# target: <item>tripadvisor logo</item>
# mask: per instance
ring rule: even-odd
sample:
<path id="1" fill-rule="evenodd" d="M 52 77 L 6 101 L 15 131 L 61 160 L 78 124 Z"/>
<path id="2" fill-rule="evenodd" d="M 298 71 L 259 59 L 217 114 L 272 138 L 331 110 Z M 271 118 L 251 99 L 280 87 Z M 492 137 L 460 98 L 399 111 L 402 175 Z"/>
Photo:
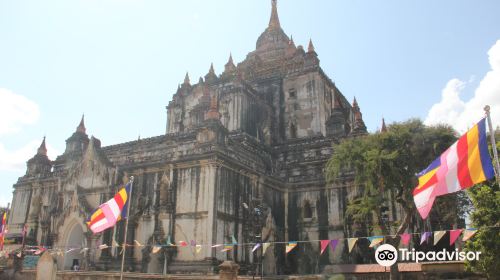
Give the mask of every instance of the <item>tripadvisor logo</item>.
<path id="1" fill-rule="evenodd" d="M 428 251 L 430 252 L 415 251 L 415 249 L 409 250 L 405 248 L 399 250 L 400 261 L 414 261 L 418 263 L 422 261 L 466 261 L 464 260 L 472 261 L 479 260 L 479 256 L 482 252 L 459 252 L 457 248 L 455 251 L 447 251 L 444 249 L 440 251 Z M 389 244 L 384 244 L 377 249 L 375 253 L 375 258 L 378 264 L 385 267 L 394 265 L 398 259 L 398 252 L 395 247 Z"/>

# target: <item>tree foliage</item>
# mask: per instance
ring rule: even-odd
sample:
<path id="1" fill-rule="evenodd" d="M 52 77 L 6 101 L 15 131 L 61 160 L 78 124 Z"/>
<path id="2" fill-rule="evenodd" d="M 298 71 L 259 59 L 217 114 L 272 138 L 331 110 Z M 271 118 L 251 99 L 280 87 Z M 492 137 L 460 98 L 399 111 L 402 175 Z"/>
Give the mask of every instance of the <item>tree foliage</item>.
<path id="1" fill-rule="evenodd" d="M 467 268 L 473 271 L 486 273 L 488 277 L 492 279 L 500 275 L 500 188 L 497 182 L 488 184 L 482 184 L 469 189 L 467 192 L 471 199 L 473 206 L 473 210 L 470 216 L 473 226 L 480 229 L 471 240 L 466 243 L 466 250 L 471 251 L 477 251 L 481 252 L 479 260 L 467 263 Z M 496 145 L 498 150 L 500 150 L 500 131 L 498 127 L 495 133 L 497 141 Z"/>
<path id="2" fill-rule="evenodd" d="M 412 191 L 417 184 L 416 174 L 425 168 L 457 139 L 455 133 L 449 126 L 426 127 L 420 120 L 411 120 L 391 125 L 387 132 L 371 134 L 366 136 L 346 140 L 335 146 L 333 154 L 327 165 L 326 176 L 329 181 L 334 181 L 351 176 L 356 195 L 349 202 L 345 217 L 355 223 L 362 224 L 372 223 L 374 231 L 385 235 L 404 232 L 412 220 L 416 219 Z M 396 200 L 405 211 L 405 218 L 387 225 L 380 207 L 386 204 L 389 199 Z M 456 204 L 456 196 L 451 196 L 436 203 L 445 203 Z M 456 214 L 449 217 L 449 223 L 454 224 L 456 220 Z M 398 226 L 396 232 L 390 230 L 392 226 Z"/>

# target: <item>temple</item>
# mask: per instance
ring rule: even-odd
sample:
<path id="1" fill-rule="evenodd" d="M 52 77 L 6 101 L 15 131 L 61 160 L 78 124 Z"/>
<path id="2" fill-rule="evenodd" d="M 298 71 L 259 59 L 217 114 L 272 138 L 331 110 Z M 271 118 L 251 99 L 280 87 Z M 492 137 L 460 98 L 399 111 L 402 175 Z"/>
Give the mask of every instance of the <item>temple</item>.
<path id="1" fill-rule="evenodd" d="M 306 50 L 281 29 L 276 0 L 271 3 L 271 16 L 267 27 L 257 40 L 255 50 L 249 52 L 243 61 L 235 63 L 231 55 L 219 75 L 211 65 L 206 75 L 193 84 L 188 74 L 166 107 L 168 118 L 164 135 L 103 147 L 100 140 L 88 136 L 83 117 L 73 134 L 67 139 L 65 152 L 53 161 L 48 159 L 44 139 L 35 156 L 27 162 L 27 173 L 15 183 L 9 222 L 10 235 L 20 234 L 24 223 L 28 225 L 28 243 L 64 249 L 57 259 L 59 269 L 70 269 L 76 260 L 82 268 L 100 270 L 117 270 L 120 266 L 119 248 L 97 249 L 100 244 L 123 243 L 124 222 L 99 234 L 93 235 L 85 223 L 95 208 L 112 197 L 118 189 L 132 174 L 135 178 L 130 213 L 127 244 L 165 244 L 168 237 L 173 244 L 182 241 L 203 245 L 200 253 L 193 247 L 165 247 L 153 255 L 151 246 L 129 247 L 126 253 L 126 270 L 156 273 L 186 273 L 190 272 L 213 273 L 222 260 L 231 259 L 241 265 L 241 273 L 252 272 L 261 262 L 265 274 L 318 273 L 328 265 L 347 261 L 346 244 L 340 244 L 334 253 L 328 251 L 319 259 L 319 243 L 301 243 L 302 248 L 285 255 L 284 244 L 273 244 L 262 258 L 261 251 L 252 252 L 252 243 L 261 242 L 332 239 L 353 236 L 354 229 L 343 220 L 348 198 L 356 194 L 349 184 L 349 173 L 341 183 L 326 183 L 324 168 L 333 151 L 333 145 L 346 138 L 367 134 L 360 107 L 355 99 L 351 104 L 322 69 L 313 42 L 309 41 Z M 240 245 L 225 253 L 211 245 L 231 243 L 233 235 Z M 390 220 L 396 220 L 401 213 L 390 206 Z M 67 250 L 74 247 L 84 247 L 90 250 Z"/>

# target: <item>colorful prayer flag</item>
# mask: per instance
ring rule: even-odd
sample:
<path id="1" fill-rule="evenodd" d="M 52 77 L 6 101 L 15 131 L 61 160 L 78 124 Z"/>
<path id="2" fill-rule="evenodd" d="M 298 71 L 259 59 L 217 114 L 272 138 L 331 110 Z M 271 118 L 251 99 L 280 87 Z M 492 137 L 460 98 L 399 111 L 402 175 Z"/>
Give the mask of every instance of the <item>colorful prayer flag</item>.
<path id="1" fill-rule="evenodd" d="M 369 248 L 372 248 L 376 246 L 382 242 L 383 242 L 384 238 L 384 236 L 372 236 L 367 238 L 370 242 Z"/>
<path id="2" fill-rule="evenodd" d="M 321 246 L 320 255 L 322 255 L 323 254 L 325 250 L 328 246 L 330 244 L 330 240 L 320 240 L 320 248 Z"/>
<path id="3" fill-rule="evenodd" d="M 406 246 L 409 245 L 410 240 L 411 236 L 412 235 L 408 233 L 404 233 L 400 235 L 401 239 L 401 243 Z"/>
<path id="4" fill-rule="evenodd" d="M 297 242 L 289 242 L 286 246 L 285 251 L 287 255 L 290 251 L 291 251 L 297 246 Z"/>
<path id="5" fill-rule="evenodd" d="M 478 230 L 474 228 L 469 228 L 471 229 L 466 229 L 463 236 L 462 241 L 464 241 L 464 242 L 470 239 Z"/>
<path id="6" fill-rule="evenodd" d="M 271 244 L 272 243 L 265 242 L 267 243 L 263 243 L 263 256 L 265 254 L 268 248 Z"/>
<path id="7" fill-rule="evenodd" d="M 198 244 L 199 245 L 195 245 L 195 251 L 198 255 L 201 251 L 202 249 L 202 246 Z"/>
<path id="8" fill-rule="evenodd" d="M 422 232 L 420 244 L 421 245 L 425 242 L 427 242 L 427 239 L 431 236 L 431 232 L 424 232 L 423 234 Z"/>
<path id="9" fill-rule="evenodd" d="M 423 220 L 427 218 L 436 197 L 439 196 L 463 190 L 476 184 L 492 178 L 494 174 L 492 163 L 488 151 L 486 132 L 485 117 L 471 129 L 461 137 L 438 158 L 434 161 L 425 169 L 417 174 L 419 182 L 418 186 L 413 190 L 414 202 Z"/>
<path id="10" fill-rule="evenodd" d="M 332 250 L 332 252 L 334 252 L 337 245 L 339 241 L 338 239 L 334 239 L 336 240 L 331 240 L 330 242 L 330 246 Z"/>
<path id="11" fill-rule="evenodd" d="M 108 201 L 100 205 L 98 209 L 92 214 L 87 224 L 94 234 L 104 231 L 104 230 L 112 227 L 121 219 L 126 217 L 126 211 L 128 203 L 128 200 L 131 183 L 129 182 L 116 193 L 114 197 Z"/>
<path id="12" fill-rule="evenodd" d="M 355 245 L 358 239 L 359 238 L 348 238 L 348 243 L 349 253 L 351 252 Z"/>
<path id="13" fill-rule="evenodd" d="M 450 230 L 450 246 L 451 246 L 455 243 L 457 239 L 460 235 L 462 231 L 462 229 L 456 229 L 454 230 Z"/>
<path id="14" fill-rule="evenodd" d="M 261 246 L 261 243 L 256 243 L 258 244 L 255 244 L 252 250 L 252 253 L 256 250 Z"/>
<path id="15" fill-rule="evenodd" d="M 174 246 L 174 244 L 172 244 L 170 235 L 168 235 L 166 243 L 167 246 Z"/>
<path id="16" fill-rule="evenodd" d="M 434 234 L 434 245 L 436 245 L 439 241 L 446 233 L 446 231 L 435 231 Z"/>
<path id="17" fill-rule="evenodd" d="M 154 254 L 158 253 L 161 249 L 161 246 L 153 246 L 152 251 L 153 255 Z"/>

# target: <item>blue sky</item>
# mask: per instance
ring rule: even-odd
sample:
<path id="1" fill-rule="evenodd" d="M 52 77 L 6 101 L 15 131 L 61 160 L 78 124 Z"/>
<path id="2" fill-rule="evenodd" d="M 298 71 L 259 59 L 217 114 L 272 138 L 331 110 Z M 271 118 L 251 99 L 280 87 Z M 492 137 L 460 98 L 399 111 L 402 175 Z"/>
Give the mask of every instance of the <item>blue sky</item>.
<path id="1" fill-rule="evenodd" d="M 212 61 L 219 75 L 231 51 L 236 62 L 240 62 L 255 46 L 256 39 L 267 25 L 270 13 L 270 0 L 165 1 L 155 0 L 71 0 L 48 1 L 0 0 L 0 206 L 11 200 L 12 185 L 25 171 L 25 163 L 33 154 L 45 134 L 51 159 L 64 151 L 65 141 L 74 131 L 84 112 L 88 134 L 101 138 L 103 146 L 162 134 L 165 130 L 167 104 L 188 70 L 192 81 L 206 74 Z M 482 104 L 487 102 L 500 112 L 500 39 L 500 1 L 326 1 L 290 1 L 278 0 L 278 10 L 282 27 L 288 35 L 293 35 L 296 44 L 306 45 L 312 37 L 323 68 L 349 100 L 356 96 L 369 130 L 376 131 L 383 116 L 388 123 L 418 117 L 429 123 L 446 122 L 461 130 L 479 117 Z M 500 123 L 500 114 L 496 114 L 493 122 Z"/>

